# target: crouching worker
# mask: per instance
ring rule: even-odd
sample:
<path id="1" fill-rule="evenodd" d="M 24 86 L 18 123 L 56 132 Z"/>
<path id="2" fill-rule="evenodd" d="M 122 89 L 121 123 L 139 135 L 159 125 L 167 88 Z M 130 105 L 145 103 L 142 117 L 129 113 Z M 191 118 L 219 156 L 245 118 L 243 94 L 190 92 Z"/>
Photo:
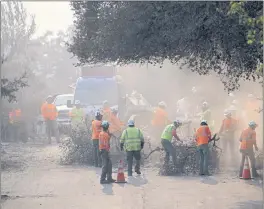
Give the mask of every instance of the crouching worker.
<path id="1" fill-rule="evenodd" d="M 137 174 L 141 174 L 140 170 L 141 150 L 144 146 L 144 138 L 141 130 L 135 127 L 135 123 L 134 120 L 129 120 L 128 123 L 128 128 L 124 130 L 121 137 L 120 144 L 121 151 L 122 151 L 124 147 L 127 154 L 128 170 L 128 176 L 132 176 L 132 172 L 133 160 L 134 157 L 136 160 L 135 171 Z"/>
<path id="2" fill-rule="evenodd" d="M 200 126 L 196 131 L 195 137 L 199 153 L 200 157 L 200 171 L 199 175 L 209 175 L 208 168 L 208 162 L 209 148 L 208 143 L 211 138 L 211 132 L 209 128 L 206 120 L 202 120 Z"/>
<path id="3" fill-rule="evenodd" d="M 115 182 L 115 181 L 112 177 L 112 162 L 111 162 L 109 150 L 110 150 L 110 137 L 108 129 L 109 128 L 109 124 L 107 121 L 103 121 L 102 124 L 102 130 L 99 135 L 99 145 L 100 153 L 102 160 L 102 170 L 100 182 L 102 184 L 106 184 Z"/>
<path id="4" fill-rule="evenodd" d="M 256 133 L 255 129 L 257 126 L 257 124 L 253 121 L 252 121 L 248 123 L 249 127 L 242 132 L 240 139 L 240 151 L 242 155 L 241 163 L 240 168 L 239 177 L 242 178 L 243 170 L 246 156 L 247 157 L 249 157 L 252 170 L 252 178 L 257 177 L 258 173 L 257 175 L 255 164 L 255 157 L 253 147 L 254 146 L 256 151 L 258 151 L 258 147 L 256 143 Z"/>

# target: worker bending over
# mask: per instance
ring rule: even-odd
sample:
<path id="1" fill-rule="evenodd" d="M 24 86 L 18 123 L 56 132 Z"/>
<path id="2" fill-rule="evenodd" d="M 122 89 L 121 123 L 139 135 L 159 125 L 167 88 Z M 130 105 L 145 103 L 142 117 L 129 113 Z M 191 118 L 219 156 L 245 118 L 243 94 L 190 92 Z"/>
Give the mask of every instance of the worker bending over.
<path id="1" fill-rule="evenodd" d="M 172 139 L 174 138 L 179 141 L 181 141 L 180 140 L 176 133 L 176 129 L 182 125 L 182 124 L 178 119 L 171 124 L 166 126 L 162 133 L 161 138 L 161 143 L 166 153 L 165 158 L 165 164 L 168 164 L 171 155 L 173 160 L 174 166 L 176 166 L 176 155 L 175 150 L 172 144 Z"/>
<path id="2" fill-rule="evenodd" d="M 53 100 L 52 96 L 48 96 L 45 103 L 43 104 L 41 108 L 41 112 L 46 124 L 47 133 L 48 137 L 48 143 L 51 144 L 51 138 L 52 134 L 54 134 L 56 138 L 57 143 L 61 142 L 60 141 L 59 136 L 59 132 L 57 124 L 57 119 L 58 113 L 56 107 L 52 102 L 53 102 Z"/>
<path id="3" fill-rule="evenodd" d="M 196 131 L 195 137 L 200 157 L 200 170 L 199 175 L 209 175 L 208 168 L 208 164 L 209 148 L 208 144 L 210 139 L 211 139 L 211 132 L 209 128 L 206 120 L 202 120 L 200 126 Z"/>
<path id="4" fill-rule="evenodd" d="M 241 179 L 243 171 L 246 156 L 247 157 L 249 157 L 252 171 L 252 176 L 253 178 L 257 176 L 257 174 L 255 164 L 255 157 L 253 147 L 254 146 L 256 151 L 258 151 L 258 147 L 256 141 L 256 133 L 255 129 L 257 126 L 257 124 L 253 121 L 252 121 L 248 123 L 249 127 L 243 131 L 242 131 L 240 139 L 240 151 L 242 155 L 241 163 L 240 166 L 240 170 L 239 175 Z"/>
<path id="5" fill-rule="evenodd" d="M 99 145 L 100 153 L 102 160 L 102 170 L 101 174 L 100 183 L 103 184 L 112 183 L 116 181 L 112 177 L 112 163 L 110 157 L 110 137 L 108 129 L 109 128 L 109 124 L 107 121 L 103 121 L 101 125 L 102 126 L 102 130 L 99 134 Z"/>
<path id="6" fill-rule="evenodd" d="M 96 111 L 95 114 L 95 120 L 92 121 L 92 136 L 93 150 L 94 166 L 97 167 L 101 167 L 101 160 L 99 148 L 99 135 L 102 130 L 102 116 L 100 112 L 98 111 Z"/>
<path id="7" fill-rule="evenodd" d="M 140 169 L 140 164 L 141 154 L 140 152 L 142 148 L 143 150 L 144 144 L 144 138 L 141 130 L 135 127 L 135 123 L 134 120 L 129 120 L 128 123 L 128 128 L 125 129 L 122 134 L 120 142 L 120 147 L 122 151 L 124 148 L 127 154 L 128 168 L 128 176 L 132 176 L 132 172 L 133 158 L 137 159 L 136 160 L 135 171 L 137 174 L 141 174 Z"/>

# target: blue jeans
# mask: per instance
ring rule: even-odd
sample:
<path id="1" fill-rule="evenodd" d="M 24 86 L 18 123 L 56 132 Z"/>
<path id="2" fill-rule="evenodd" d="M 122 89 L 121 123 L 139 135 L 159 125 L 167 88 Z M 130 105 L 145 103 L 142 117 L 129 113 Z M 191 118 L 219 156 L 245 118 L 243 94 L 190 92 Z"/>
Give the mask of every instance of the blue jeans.
<path id="1" fill-rule="evenodd" d="M 200 157 L 200 175 L 205 175 L 209 174 L 208 169 L 208 162 L 209 148 L 208 144 L 201 144 L 203 145 L 199 145 L 198 148 L 199 153 Z"/>

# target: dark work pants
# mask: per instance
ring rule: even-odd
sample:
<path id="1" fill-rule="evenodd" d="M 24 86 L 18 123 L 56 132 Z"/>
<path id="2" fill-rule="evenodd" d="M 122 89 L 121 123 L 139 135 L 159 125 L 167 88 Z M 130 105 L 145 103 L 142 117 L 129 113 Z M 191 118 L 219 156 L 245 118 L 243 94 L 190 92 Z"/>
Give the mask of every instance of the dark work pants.
<path id="1" fill-rule="evenodd" d="M 99 167 L 97 166 L 101 167 L 102 163 L 100 155 L 99 144 L 99 139 L 95 139 L 91 140 L 93 141 L 93 150 L 94 166 L 97 167 Z"/>
<path id="2" fill-rule="evenodd" d="M 200 157 L 200 175 L 205 174 L 206 176 L 209 172 L 208 171 L 208 161 L 209 149 L 208 144 L 201 144 L 203 145 L 199 145 L 198 148 L 199 153 Z"/>
<path id="3" fill-rule="evenodd" d="M 247 150 L 242 150 L 240 151 L 242 155 L 241 161 L 240 168 L 239 176 L 242 177 L 244 166 L 246 156 L 247 157 L 249 158 L 252 171 L 252 177 L 256 177 L 257 174 L 255 164 L 255 157 L 253 149 L 249 149 Z"/>
<path id="4" fill-rule="evenodd" d="M 172 144 L 169 140 L 162 139 L 161 142 L 162 145 L 166 153 L 165 158 L 165 164 L 168 164 L 169 163 L 169 159 L 171 155 L 172 157 L 172 158 L 174 166 L 176 166 L 176 153 L 174 148 Z"/>
<path id="5" fill-rule="evenodd" d="M 141 155 L 140 151 L 127 151 L 127 155 L 128 169 L 128 176 L 132 176 L 132 172 L 133 158 L 137 159 L 136 160 L 135 171 L 140 171 L 140 163 Z"/>
<path id="6" fill-rule="evenodd" d="M 106 180 L 107 177 L 107 180 L 111 180 L 112 178 L 112 163 L 109 155 L 109 151 L 105 150 L 101 150 L 100 153 L 102 160 L 102 168 L 101 179 L 100 179 L 101 181 Z"/>
<path id="7" fill-rule="evenodd" d="M 51 138 L 54 134 L 57 142 L 58 143 L 60 142 L 59 133 L 58 127 L 57 125 L 57 121 L 53 120 L 46 120 L 46 129 L 48 138 L 48 142 L 50 145 L 51 141 Z"/>
<path id="8" fill-rule="evenodd" d="M 231 160 L 231 162 L 235 163 L 234 160 L 235 160 L 234 155 L 235 152 L 237 152 L 235 148 L 235 137 L 234 133 L 229 133 L 231 134 L 228 134 L 224 136 L 223 135 L 222 143 L 223 149 L 225 154 L 224 154 L 226 159 Z"/>
<path id="9" fill-rule="evenodd" d="M 17 122 L 15 123 L 13 123 L 11 127 L 13 128 L 11 129 L 13 141 L 18 142 L 20 138 L 21 130 L 21 124 Z"/>

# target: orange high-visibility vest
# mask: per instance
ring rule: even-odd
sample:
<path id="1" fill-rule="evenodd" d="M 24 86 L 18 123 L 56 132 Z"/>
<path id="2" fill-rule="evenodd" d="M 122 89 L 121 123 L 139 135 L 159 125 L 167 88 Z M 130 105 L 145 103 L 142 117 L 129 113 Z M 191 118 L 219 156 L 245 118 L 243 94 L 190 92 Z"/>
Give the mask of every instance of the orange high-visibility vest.
<path id="1" fill-rule="evenodd" d="M 9 113 L 9 119 L 10 123 L 17 122 L 21 120 L 21 114 L 22 116 L 21 111 L 20 109 L 16 109 L 10 112 Z"/>
<path id="2" fill-rule="evenodd" d="M 152 125 L 155 126 L 164 126 L 168 125 L 168 116 L 167 112 L 163 109 L 159 107 L 155 109 L 154 112 L 152 121 Z"/>
<path id="3" fill-rule="evenodd" d="M 235 130 L 237 126 L 237 121 L 233 118 L 225 118 L 222 123 L 222 125 L 220 131 L 220 132 L 230 130 Z"/>
<path id="4" fill-rule="evenodd" d="M 99 139 L 99 135 L 102 130 L 101 123 L 102 122 L 98 120 L 94 120 L 93 122 L 92 120 L 92 137 L 93 141 L 95 139 Z"/>
<path id="5" fill-rule="evenodd" d="M 49 120 L 55 120 L 57 118 L 58 114 L 57 110 L 55 105 L 53 104 L 44 103 L 41 108 L 41 112 L 44 119 Z"/>
<path id="6" fill-rule="evenodd" d="M 108 133 L 103 131 L 102 130 L 99 134 L 99 149 L 101 150 L 105 150 L 109 151 L 110 149 L 110 137 Z"/>
<path id="7" fill-rule="evenodd" d="M 256 134 L 255 130 L 251 129 L 252 128 L 248 128 L 243 131 L 242 132 L 240 139 L 241 143 L 240 144 L 240 150 L 243 150 L 252 149 L 254 144 L 256 143 Z"/>
<path id="8" fill-rule="evenodd" d="M 211 132 L 208 126 L 200 126 L 196 131 L 196 135 L 195 133 L 196 138 L 197 146 L 204 144 L 208 144 L 208 142 L 211 137 Z"/>
<path id="9" fill-rule="evenodd" d="M 122 124 L 118 117 L 113 114 L 112 114 L 111 118 L 109 124 L 110 122 L 109 131 L 111 133 L 115 133 L 113 132 L 121 131 Z"/>

